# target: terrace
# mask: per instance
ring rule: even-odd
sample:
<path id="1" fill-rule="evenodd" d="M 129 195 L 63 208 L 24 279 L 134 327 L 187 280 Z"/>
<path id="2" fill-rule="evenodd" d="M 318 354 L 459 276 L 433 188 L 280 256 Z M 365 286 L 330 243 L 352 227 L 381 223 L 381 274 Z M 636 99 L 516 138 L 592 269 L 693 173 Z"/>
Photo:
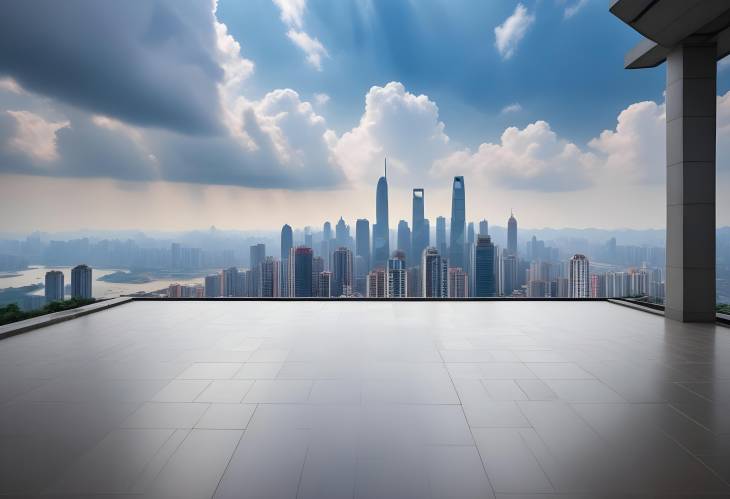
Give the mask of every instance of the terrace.
<path id="1" fill-rule="evenodd" d="M 730 331 L 719 325 L 681 323 L 604 301 L 371 302 L 321 301 L 136 301 L 2 340 L 0 355 L 0 494 L 18 495 L 158 497 L 374 497 L 546 497 L 598 497 L 730 494 Z"/>

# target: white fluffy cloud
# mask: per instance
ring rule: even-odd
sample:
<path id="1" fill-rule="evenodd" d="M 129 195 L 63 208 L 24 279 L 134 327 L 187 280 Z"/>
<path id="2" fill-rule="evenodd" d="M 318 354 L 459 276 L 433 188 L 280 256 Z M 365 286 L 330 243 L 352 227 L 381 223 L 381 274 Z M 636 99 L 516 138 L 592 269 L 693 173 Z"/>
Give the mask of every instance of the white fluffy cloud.
<path id="1" fill-rule="evenodd" d="M 574 16 L 587 5 L 589 0 L 575 0 L 574 2 L 566 6 L 563 14 L 565 19 L 569 19 Z"/>
<path id="2" fill-rule="evenodd" d="M 303 31 L 298 31 L 294 29 L 290 29 L 287 33 L 287 35 L 292 42 L 300 48 L 306 55 L 306 59 L 309 64 L 319 71 L 322 71 L 322 59 L 329 56 L 328 52 L 322 44 L 317 38 L 313 38 Z"/>
<path id="3" fill-rule="evenodd" d="M 34 160 L 48 162 L 58 159 L 58 154 L 56 143 L 56 132 L 60 129 L 69 126 L 69 121 L 57 122 L 47 121 L 42 117 L 29 111 L 14 111 L 8 110 L 7 114 L 13 117 L 17 123 L 15 135 L 9 139 L 8 145 L 16 150 L 25 154 Z"/>
<path id="4" fill-rule="evenodd" d="M 522 106 L 518 103 L 513 103 L 506 106 L 501 110 L 500 114 L 504 115 L 507 114 L 514 113 L 522 111 Z"/>
<path id="5" fill-rule="evenodd" d="M 483 185 L 495 184 L 505 188 L 547 191 L 559 191 L 579 189 L 590 185 L 592 175 L 598 166 L 594 154 L 584 152 L 576 145 L 558 137 L 546 121 L 538 121 L 520 129 L 511 126 L 505 130 L 498 144 L 484 143 L 473 154 L 469 149 L 457 151 L 445 158 L 435 162 L 433 173 L 440 177 L 462 174 L 472 179 L 472 183 Z"/>
<path id="6" fill-rule="evenodd" d="M 285 24 L 297 27 L 301 27 L 303 23 L 303 14 L 306 7 L 306 0 L 273 0 L 273 3 L 281 10 L 281 19 Z"/>
<path id="7" fill-rule="evenodd" d="M 523 4 L 519 3 L 516 7 L 514 12 L 500 25 L 494 29 L 495 37 L 495 45 L 501 57 L 505 60 L 510 59 L 514 54 L 519 43 L 524 37 L 528 30 L 535 23 L 535 16 L 529 12 Z"/>
<path id="8" fill-rule="evenodd" d="M 335 146 L 335 156 L 352 180 L 371 180 L 380 174 L 383 158 L 387 156 L 390 164 L 401 174 L 411 176 L 410 183 L 418 171 L 427 171 L 434 159 L 448 153 L 449 139 L 444 130 L 445 126 L 439 119 L 438 106 L 425 95 L 416 95 L 408 92 L 400 82 L 391 82 L 383 87 L 375 86 L 370 89 L 365 98 L 365 110 L 357 127 L 344 134 Z"/>

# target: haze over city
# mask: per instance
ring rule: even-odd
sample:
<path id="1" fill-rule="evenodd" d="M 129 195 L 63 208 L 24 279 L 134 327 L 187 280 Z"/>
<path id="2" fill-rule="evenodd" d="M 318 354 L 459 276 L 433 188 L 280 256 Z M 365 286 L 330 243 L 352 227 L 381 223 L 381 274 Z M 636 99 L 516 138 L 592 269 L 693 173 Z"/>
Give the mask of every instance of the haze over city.
<path id="1" fill-rule="evenodd" d="M 631 72 L 622 69 L 622 56 L 640 37 L 609 15 L 601 1 L 487 2 L 340 2 L 336 4 L 258 0 L 181 3 L 16 2 L 4 8 L 12 12 L 0 20 L 0 231 L 17 233 L 87 229 L 191 230 L 215 227 L 238 230 L 274 230 L 283 224 L 320 226 L 324 220 L 373 218 L 374 187 L 386 155 L 389 159 L 391 226 L 409 215 L 411 188 L 426 188 L 426 217 L 449 214 L 451 177 L 463 174 L 467 183 L 466 218 L 504 221 L 515 208 L 524 227 L 662 228 L 665 224 L 664 72 L 660 69 Z M 718 75 L 717 193 L 730 190 L 730 73 L 721 62 Z M 717 195 L 717 226 L 730 224 L 730 197 Z"/>

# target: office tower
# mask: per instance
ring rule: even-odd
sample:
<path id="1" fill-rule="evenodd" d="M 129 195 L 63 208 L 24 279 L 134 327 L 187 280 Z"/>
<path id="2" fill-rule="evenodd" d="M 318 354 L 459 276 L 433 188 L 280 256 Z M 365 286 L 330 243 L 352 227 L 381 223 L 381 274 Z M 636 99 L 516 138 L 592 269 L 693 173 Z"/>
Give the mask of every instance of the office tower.
<path id="1" fill-rule="evenodd" d="M 353 261 L 353 294 L 356 296 L 365 296 L 367 291 L 367 266 L 365 258 L 361 256 L 354 256 Z"/>
<path id="2" fill-rule="evenodd" d="M 466 227 L 465 216 L 465 191 L 464 178 L 461 176 L 456 176 L 453 181 L 452 196 L 452 211 L 450 229 L 450 242 L 449 255 L 450 265 L 455 268 L 464 268 L 465 248 L 465 231 Z"/>
<path id="3" fill-rule="evenodd" d="M 473 221 L 468 223 L 467 236 L 467 244 L 470 245 L 475 243 L 475 230 Z"/>
<path id="4" fill-rule="evenodd" d="M 420 266 L 414 266 L 408 267 L 407 272 L 407 297 L 411 298 L 412 297 L 416 298 L 422 296 L 421 275 L 421 271 Z"/>
<path id="5" fill-rule="evenodd" d="M 321 257 L 314 257 L 312 260 L 312 296 L 317 297 L 324 296 L 321 294 L 320 285 L 321 281 L 320 274 L 325 271 L 324 263 L 324 259 Z M 331 289 L 327 289 L 327 296 L 331 296 Z"/>
<path id="6" fill-rule="evenodd" d="M 313 248 L 313 237 L 310 226 L 305 226 L 304 229 L 304 245 L 307 247 Z"/>
<path id="7" fill-rule="evenodd" d="M 323 226 L 320 256 L 324 259 L 325 270 L 329 270 L 331 261 L 331 254 L 333 246 L 332 239 L 332 233 L 330 221 L 326 221 Z"/>
<path id="8" fill-rule="evenodd" d="M 261 284 L 261 273 L 260 264 L 265 260 L 266 256 L 265 244 L 261 243 L 250 246 L 250 270 L 248 287 L 249 289 L 249 296 L 255 297 L 260 296 Z"/>
<path id="9" fill-rule="evenodd" d="M 323 271 L 318 274 L 318 296 L 324 298 L 332 298 L 332 272 Z"/>
<path id="10" fill-rule="evenodd" d="M 406 220 L 400 220 L 398 224 L 397 233 L 397 246 L 396 250 L 404 252 L 407 255 L 411 255 L 411 231 Z"/>
<path id="11" fill-rule="evenodd" d="M 439 216 L 436 220 L 436 247 L 441 255 L 446 255 L 448 249 L 447 245 L 446 232 L 446 220 L 444 216 Z"/>
<path id="12" fill-rule="evenodd" d="M 469 222 L 467 230 L 467 243 L 465 247 L 463 269 L 467 276 L 469 284 L 468 290 L 468 295 L 472 295 L 474 292 L 474 286 L 473 282 L 474 272 L 475 240 L 475 231 L 473 222 Z"/>
<path id="13" fill-rule="evenodd" d="M 366 275 L 370 268 L 370 262 L 371 258 L 370 251 L 370 225 L 368 219 L 358 219 L 356 222 L 356 248 L 355 255 L 362 257 L 365 263 L 364 274 L 362 275 Z"/>
<path id="14" fill-rule="evenodd" d="M 517 256 L 506 250 L 504 256 L 502 257 L 503 279 L 502 296 L 511 296 L 515 290 L 519 288 L 518 279 L 518 261 Z"/>
<path id="15" fill-rule="evenodd" d="M 217 297 L 221 296 L 221 274 L 212 274 L 206 276 L 204 281 L 205 293 L 205 297 L 210 298 Z"/>
<path id="16" fill-rule="evenodd" d="M 73 298 L 77 298 L 88 299 L 92 298 L 92 270 L 89 266 L 81 264 L 75 267 L 71 271 L 71 294 Z"/>
<path id="17" fill-rule="evenodd" d="M 323 225 L 323 240 L 328 241 L 332 239 L 331 224 L 329 221 L 325 221 Z"/>
<path id="18" fill-rule="evenodd" d="M 477 241 L 475 251 L 475 256 L 474 271 L 475 275 L 474 282 L 474 297 L 491 297 L 496 296 L 497 288 L 496 290 L 495 267 L 495 249 L 490 236 L 485 236 L 479 235 Z M 511 294 L 512 289 L 506 290 L 505 294 Z"/>
<path id="19" fill-rule="evenodd" d="M 367 298 L 386 298 L 387 272 L 384 268 L 380 267 L 369 272 L 367 279 Z"/>
<path id="20" fill-rule="evenodd" d="M 448 297 L 448 259 L 442 257 L 436 248 L 432 247 L 428 247 L 424 251 L 422 259 L 421 272 L 422 296 L 426 298 L 444 298 Z"/>
<path id="21" fill-rule="evenodd" d="M 300 246 L 292 250 L 294 254 L 293 296 L 298 297 L 312 297 L 312 268 L 313 252 L 311 248 Z"/>
<path id="22" fill-rule="evenodd" d="M 425 192 L 423 188 L 413 189 L 412 200 L 412 229 L 411 250 L 407 255 L 414 266 L 419 266 L 423 250 L 428 246 L 429 240 L 428 225 L 425 218 Z"/>
<path id="23" fill-rule="evenodd" d="M 486 219 L 482 219 L 479 223 L 479 234 L 477 235 L 481 235 L 484 236 L 489 235 L 488 230 L 488 222 Z"/>
<path id="24" fill-rule="evenodd" d="M 181 268 L 181 245 L 178 243 L 171 243 L 171 268 L 176 269 Z"/>
<path id="25" fill-rule="evenodd" d="M 287 224 L 284 224 L 281 230 L 281 261 L 283 262 L 289 258 L 291 248 L 293 247 L 293 234 L 291 226 Z"/>
<path id="26" fill-rule="evenodd" d="M 387 170 L 387 163 L 386 161 L 385 175 L 379 178 L 377 185 L 376 196 L 376 222 L 373 228 L 373 258 L 372 267 L 385 267 L 390 254 L 389 245 L 388 197 Z"/>
<path id="27" fill-rule="evenodd" d="M 403 298 L 407 297 L 407 292 L 408 286 L 407 282 L 406 253 L 400 250 L 395 252 L 392 257 L 388 261 L 386 281 L 386 289 L 385 293 L 387 298 Z"/>
<path id="28" fill-rule="evenodd" d="M 570 298 L 589 298 L 589 261 L 583 254 L 575 254 L 570 260 Z"/>
<path id="29" fill-rule="evenodd" d="M 333 254 L 333 270 L 332 293 L 334 297 L 346 296 L 344 297 L 352 296 L 352 280 L 353 274 L 352 253 L 347 247 L 338 247 Z"/>
<path id="30" fill-rule="evenodd" d="M 341 217 L 336 225 L 335 231 L 336 235 L 335 239 L 337 247 L 348 247 L 350 238 L 350 227 L 345 222 L 343 218 Z"/>
<path id="31" fill-rule="evenodd" d="M 260 289 L 259 296 L 264 297 L 280 297 L 280 284 L 279 280 L 280 274 L 280 262 L 270 255 L 260 264 L 260 272 L 261 276 L 260 281 Z"/>
<path id="32" fill-rule="evenodd" d="M 63 301 L 65 296 L 64 274 L 60 271 L 53 271 L 45 272 L 45 299 L 47 303 L 58 301 Z"/>
<path id="33" fill-rule="evenodd" d="M 249 283 L 252 274 L 250 270 L 246 271 L 239 271 L 236 277 L 235 288 L 235 296 L 241 297 L 245 297 L 252 296 Z"/>
<path id="34" fill-rule="evenodd" d="M 262 262 L 263 262 L 266 256 L 265 244 L 261 243 L 254 245 L 250 246 L 250 269 L 254 269 Z"/>
<path id="35" fill-rule="evenodd" d="M 233 297 L 237 296 L 236 287 L 238 276 L 238 269 L 234 267 L 230 267 L 232 268 L 224 269 L 221 273 L 221 296 L 228 297 Z"/>
<path id="36" fill-rule="evenodd" d="M 461 268 L 449 268 L 448 271 L 448 298 L 468 298 L 468 276 Z"/>
<path id="37" fill-rule="evenodd" d="M 507 249 L 509 254 L 517 256 L 517 221 L 512 212 L 508 221 L 508 245 Z"/>

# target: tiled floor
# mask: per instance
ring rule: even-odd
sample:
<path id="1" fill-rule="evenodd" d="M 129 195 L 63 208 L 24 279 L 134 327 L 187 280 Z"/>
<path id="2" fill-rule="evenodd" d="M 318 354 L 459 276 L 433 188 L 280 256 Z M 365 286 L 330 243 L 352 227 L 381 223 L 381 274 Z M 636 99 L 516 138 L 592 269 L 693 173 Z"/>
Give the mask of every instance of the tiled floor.
<path id="1" fill-rule="evenodd" d="M 455 498 L 730 497 L 730 330 L 719 327 L 681 324 L 609 303 L 533 302 L 300 302 L 137 302 L 0 341 L 0 494 L 13 496 L 251 498 Z"/>

